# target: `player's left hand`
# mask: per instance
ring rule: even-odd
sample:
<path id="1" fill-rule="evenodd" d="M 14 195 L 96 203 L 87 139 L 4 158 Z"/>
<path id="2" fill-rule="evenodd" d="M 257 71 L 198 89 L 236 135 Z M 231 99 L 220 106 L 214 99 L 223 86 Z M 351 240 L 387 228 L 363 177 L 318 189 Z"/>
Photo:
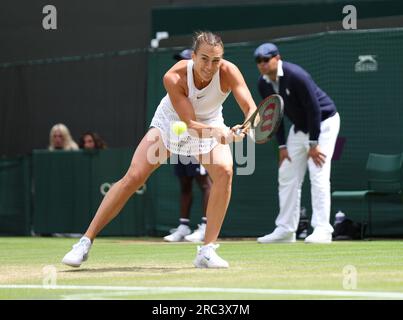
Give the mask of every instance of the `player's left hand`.
<path id="1" fill-rule="evenodd" d="M 321 152 L 319 145 L 310 148 L 308 152 L 308 157 L 311 157 L 316 166 L 321 167 L 322 167 L 325 162 L 326 158 L 326 156 L 325 154 Z"/>

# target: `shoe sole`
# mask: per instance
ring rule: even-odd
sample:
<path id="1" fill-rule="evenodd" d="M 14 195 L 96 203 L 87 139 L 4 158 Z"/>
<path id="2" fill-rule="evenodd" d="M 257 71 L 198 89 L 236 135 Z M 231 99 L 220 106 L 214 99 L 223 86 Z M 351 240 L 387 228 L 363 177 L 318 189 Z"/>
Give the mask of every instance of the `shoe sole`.
<path id="1" fill-rule="evenodd" d="M 66 261 L 62 261 L 62 263 L 68 266 L 77 268 L 81 266 L 81 264 L 76 264 Z"/>
<path id="2" fill-rule="evenodd" d="M 205 263 L 199 263 L 195 261 L 197 260 L 193 261 L 193 265 L 197 268 L 204 269 L 224 269 L 229 268 L 229 264 L 228 266 L 209 266 Z"/>
<path id="3" fill-rule="evenodd" d="M 177 240 L 170 240 L 165 237 L 164 238 L 163 237 L 164 241 L 169 242 L 181 242 L 185 241 L 185 238 L 187 235 L 182 238 L 183 239 Z"/>
<path id="4" fill-rule="evenodd" d="M 194 263 L 193 263 L 196 268 L 205 269 L 226 269 L 230 267 L 228 266 L 218 266 L 210 267 L 206 265 L 198 265 Z"/>
<path id="5" fill-rule="evenodd" d="M 63 264 L 73 267 L 77 268 L 81 266 L 81 264 L 87 260 L 88 259 L 88 255 L 85 255 L 83 258 L 82 262 L 79 264 L 72 262 L 69 261 L 64 259 L 62 261 Z"/>
<path id="6" fill-rule="evenodd" d="M 185 239 L 177 240 L 168 240 L 164 238 L 164 241 L 167 242 L 183 242 L 184 240 Z"/>

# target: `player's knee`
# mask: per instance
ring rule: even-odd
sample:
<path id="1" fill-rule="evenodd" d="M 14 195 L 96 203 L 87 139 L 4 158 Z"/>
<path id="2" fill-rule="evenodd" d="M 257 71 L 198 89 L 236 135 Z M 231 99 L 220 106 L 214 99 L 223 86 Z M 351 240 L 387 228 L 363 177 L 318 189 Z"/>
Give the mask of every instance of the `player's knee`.
<path id="1" fill-rule="evenodd" d="M 222 165 L 217 168 L 216 176 L 216 180 L 218 179 L 225 182 L 231 182 L 232 180 L 233 173 L 233 169 L 232 165 Z"/>
<path id="2" fill-rule="evenodd" d="M 140 186 L 144 184 L 146 180 L 146 176 L 140 172 L 137 168 L 131 166 L 126 174 L 122 179 L 122 183 L 125 188 L 134 192 Z"/>

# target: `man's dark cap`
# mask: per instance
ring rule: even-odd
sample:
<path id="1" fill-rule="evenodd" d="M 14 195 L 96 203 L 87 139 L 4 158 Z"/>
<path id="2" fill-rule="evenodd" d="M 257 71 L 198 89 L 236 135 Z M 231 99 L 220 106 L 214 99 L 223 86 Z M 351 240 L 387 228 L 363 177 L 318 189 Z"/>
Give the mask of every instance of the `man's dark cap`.
<path id="1" fill-rule="evenodd" d="M 256 48 L 256 49 L 254 53 L 254 57 L 256 58 L 258 57 L 271 58 L 278 55 L 279 53 L 277 46 L 271 43 L 265 43 Z"/>

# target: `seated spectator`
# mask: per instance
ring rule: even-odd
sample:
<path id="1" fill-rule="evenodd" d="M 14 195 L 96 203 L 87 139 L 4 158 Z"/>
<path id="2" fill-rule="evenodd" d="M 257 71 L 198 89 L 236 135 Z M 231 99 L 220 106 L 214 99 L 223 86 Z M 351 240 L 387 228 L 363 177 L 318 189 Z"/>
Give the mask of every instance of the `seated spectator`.
<path id="1" fill-rule="evenodd" d="M 106 143 L 103 140 L 97 133 L 88 131 L 81 135 L 81 136 L 79 140 L 79 148 L 82 149 L 106 149 L 107 147 Z"/>
<path id="2" fill-rule="evenodd" d="M 48 149 L 52 151 L 55 150 L 78 150 L 78 145 L 72 138 L 69 130 L 64 124 L 60 123 L 55 125 L 51 128 L 50 132 L 49 139 L 50 140 Z"/>

